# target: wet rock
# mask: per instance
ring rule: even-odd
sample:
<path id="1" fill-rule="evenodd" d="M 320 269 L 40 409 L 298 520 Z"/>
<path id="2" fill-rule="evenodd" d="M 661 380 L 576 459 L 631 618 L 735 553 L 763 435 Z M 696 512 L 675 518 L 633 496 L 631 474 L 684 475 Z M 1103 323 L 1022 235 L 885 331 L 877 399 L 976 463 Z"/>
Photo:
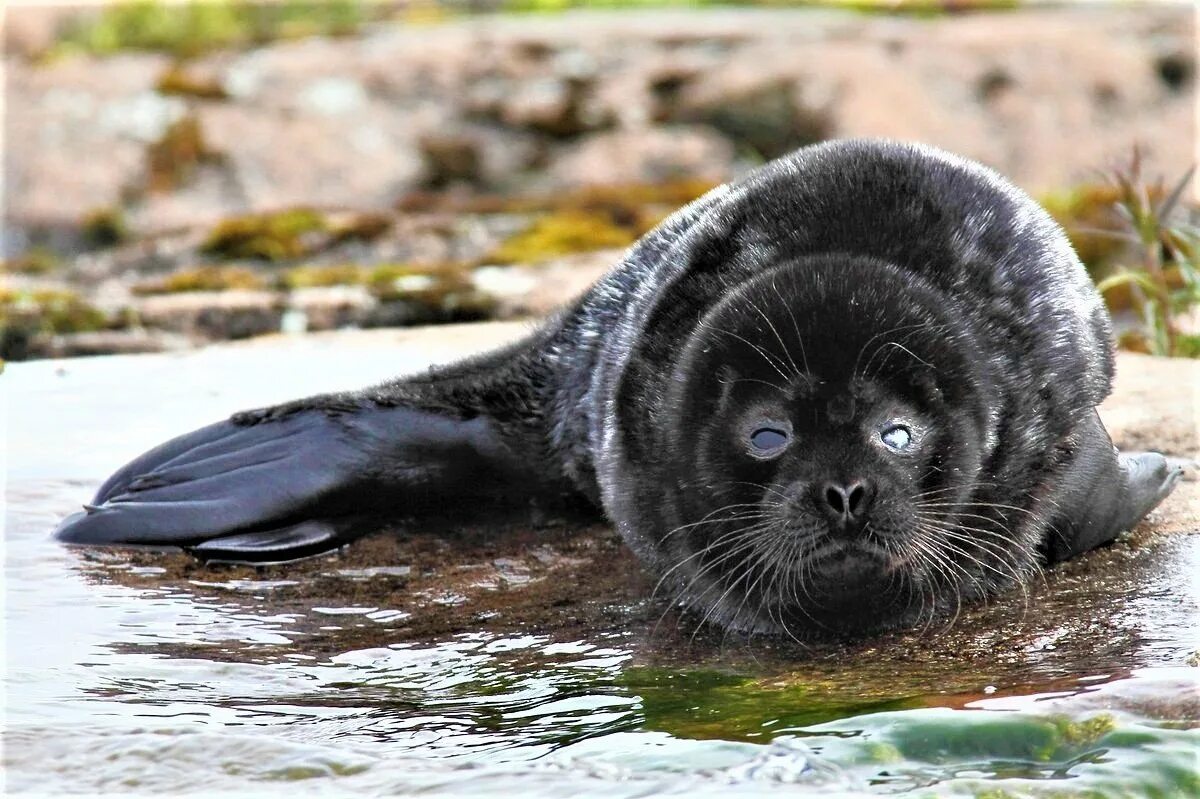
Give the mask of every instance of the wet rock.
<path id="1" fill-rule="evenodd" d="M 237 289 L 222 291 L 202 291 L 157 295 L 138 299 L 132 307 L 144 325 L 209 340 L 239 339 L 279 331 L 285 303 L 282 295 L 275 292 Z"/>
<path id="2" fill-rule="evenodd" d="M 125 330 L 98 331 L 52 336 L 40 342 L 38 356 L 56 358 L 108 354 L 133 354 L 178 351 L 192 348 L 196 343 L 186 336 L 165 331 L 138 328 Z"/>
<path id="3" fill-rule="evenodd" d="M 328 330 L 362 325 L 379 303 L 366 287 L 359 285 L 340 285 L 299 289 L 292 291 L 288 297 L 288 311 L 303 314 L 305 330 Z"/>

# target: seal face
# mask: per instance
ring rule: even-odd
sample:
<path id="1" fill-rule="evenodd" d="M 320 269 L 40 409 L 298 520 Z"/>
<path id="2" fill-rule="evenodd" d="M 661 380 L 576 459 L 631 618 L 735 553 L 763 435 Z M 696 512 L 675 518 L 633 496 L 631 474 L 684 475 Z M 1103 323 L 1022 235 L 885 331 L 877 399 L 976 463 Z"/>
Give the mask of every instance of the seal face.
<path id="1" fill-rule="evenodd" d="M 1019 582 L 1041 563 L 1061 560 L 1112 540 L 1164 498 L 1182 473 L 1158 454 L 1117 455 L 1094 409 L 1111 388 L 1114 361 L 1110 324 L 1101 300 L 1058 226 L 1027 196 L 977 164 L 929 148 L 892 142 L 842 140 L 802 149 L 684 207 L 636 244 L 607 276 L 523 343 L 358 392 L 324 395 L 244 413 L 165 443 L 120 469 L 101 486 L 90 506 L 62 522 L 55 535 L 67 543 L 176 545 L 207 559 L 271 563 L 323 552 L 387 525 L 472 513 L 486 520 L 502 505 L 585 503 L 603 512 L 670 594 L 703 621 L 732 629 L 792 635 L 860 633 L 930 619 Z"/>
<path id="2" fill-rule="evenodd" d="M 668 584 L 687 606 L 729 627 L 780 632 L 817 626 L 834 630 L 903 623 L 945 608 L 930 597 L 971 598 L 992 578 L 1017 579 L 1032 566 L 1033 553 L 971 500 L 971 488 L 983 470 L 990 408 L 987 376 L 963 320 L 945 312 L 946 298 L 935 288 L 886 263 L 848 256 L 807 257 L 764 270 L 721 297 L 690 329 L 670 377 L 656 425 L 641 426 L 628 454 L 651 473 L 636 545 L 653 552 Z M 965 519 L 976 533 L 966 541 L 960 526 Z"/>

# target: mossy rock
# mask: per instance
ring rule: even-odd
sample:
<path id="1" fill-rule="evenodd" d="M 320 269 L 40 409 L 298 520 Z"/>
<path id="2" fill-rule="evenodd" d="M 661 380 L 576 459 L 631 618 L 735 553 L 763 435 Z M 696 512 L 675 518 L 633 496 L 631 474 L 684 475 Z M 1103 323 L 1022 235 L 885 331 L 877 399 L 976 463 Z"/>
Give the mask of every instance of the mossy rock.
<path id="1" fill-rule="evenodd" d="M 228 266 L 203 266 L 182 270 L 160 279 L 139 283 L 132 288 L 133 293 L 141 296 L 150 295 L 200 291 L 255 290 L 268 288 L 268 280 L 252 270 L 244 267 Z"/>
<path id="2" fill-rule="evenodd" d="M 394 220 L 391 215 L 373 212 L 342 212 L 326 214 L 325 222 L 331 245 L 353 240 L 370 241 L 377 239 L 393 227 Z"/>
<path id="3" fill-rule="evenodd" d="M 81 235 L 88 246 L 101 248 L 114 246 L 130 241 L 131 232 L 123 210 L 118 207 L 101 207 L 88 212 L 81 221 Z"/>
<path id="4" fill-rule="evenodd" d="M 39 336 L 89 332 L 106 329 L 111 326 L 108 316 L 71 291 L 58 289 L 12 290 L 0 288 L 0 359 L 21 360 L 29 356 L 33 342 Z"/>
<path id="5" fill-rule="evenodd" d="M 147 147 L 146 190 L 152 192 L 171 192 L 185 185 L 192 180 L 199 167 L 206 164 L 219 164 L 223 159 L 222 155 L 209 147 L 205 139 L 200 121 L 195 115 L 189 114 L 172 123 L 164 132 L 161 138 Z"/>
<path id="6" fill-rule="evenodd" d="M 214 228 L 201 246 L 201 251 L 206 254 L 235 259 L 244 258 L 271 261 L 281 261 L 309 255 L 325 244 L 327 227 L 324 216 L 310 209 L 298 208 L 274 213 L 251 215 L 226 219 Z"/>
<path id="7" fill-rule="evenodd" d="M 17 274 L 36 275 L 43 275 L 55 271 L 62 265 L 62 261 L 56 253 L 45 247 L 36 246 L 9 260 L 3 262 L 0 271 Z"/>
<path id="8" fill-rule="evenodd" d="M 629 246 L 638 236 L 632 228 L 617 225 L 608 214 L 588 211 L 567 210 L 537 218 L 527 229 L 511 237 L 499 245 L 485 260 L 492 263 L 533 263 L 564 255 L 593 250 Z"/>
<path id="9" fill-rule="evenodd" d="M 195 74 L 179 63 L 175 63 L 159 76 L 155 89 L 161 94 L 205 100 L 221 101 L 227 100 L 229 96 L 223 85 L 215 79 Z"/>
<path id="10" fill-rule="evenodd" d="M 369 281 L 370 269 L 357 264 L 344 263 L 340 264 L 312 264 L 295 267 L 282 274 L 279 281 L 282 288 L 295 289 L 355 285 L 364 285 Z"/>
<path id="11" fill-rule="evenodd" d="M 660 183 L 609 184 L 587 186 L 551 195 L 516 196 L 508 195 L 467 195 L 415 192 L 405 196 L 397 205 L 402 211 L 423 212 L 433 209 L 454 213 L 493 214 L 552 213 L 566 211 L 575 211 L 609 214 L 618 225 L 633 219 L 647 207 L 663 210 L 673 210 L 700 197 L 719 184 L 703 179 L 685 179 Z"/>
<path id="12" fill-rule="evenodd" d="M 450 263 L 431 266 L 408 264 L 383 264 L 373 267 L 366 275 L 365 283 L 382 304 L 377 323 L 394 324 L 414 324 L 459 321 L 474 321 L 490 318 L 494 315 L 497 304 L 495 298 L 477 289 L 471 278 L 471 270 L 464 264 Z M 389 315 L 396 317 L 389 322 Z"/>
<path id="13" fill-rule="evenodd" d="M 311 256 L 346 241 L 375 239 L 391 228 L 393 221 L 391 215 L 369 212 L 344 212 L 324 213 L 308 208 L 301 207 L 225 219 L 210 232 L 200 248 L 202 253 L 229 259 L 251 259 L 276 262 Z"/>

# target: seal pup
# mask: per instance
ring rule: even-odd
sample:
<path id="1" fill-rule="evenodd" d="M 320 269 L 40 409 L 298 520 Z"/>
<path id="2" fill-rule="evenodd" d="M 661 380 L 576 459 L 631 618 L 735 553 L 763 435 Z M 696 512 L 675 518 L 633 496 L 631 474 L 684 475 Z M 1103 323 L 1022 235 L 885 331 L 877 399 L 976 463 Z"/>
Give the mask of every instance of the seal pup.
<path id="1" fill-rule="evenodd" d="M 1159 454 L 1117 454 L 1094 409 L 1111 390 L 1114 356 L 1110 321 L 1100 298 L 1060 228 L 1029 197 L 983 166 L 921 145 L 850 139 L 809 146 L 708 193 L 648 233 L 586 294 L 519 344 L 356 392 L 322 395 L 244 413 L 166 442 L 109 477 L 85 511 L 64 519 L 55 536 L 68 544 L 177 545 L 207 560 L 274 563 L 330 550 L 390 523 L 476 516 L 486 521 L 497 508 L 581 501 L 604 513 L 647 567 L 703 620 L 736 630 L 800 635 L 819 630 L 855 633 L 914 623 L 1019 583 L 1038 567 L 1102 545 L 1134 524 L 1167 495 L 1181 474 Z"/>

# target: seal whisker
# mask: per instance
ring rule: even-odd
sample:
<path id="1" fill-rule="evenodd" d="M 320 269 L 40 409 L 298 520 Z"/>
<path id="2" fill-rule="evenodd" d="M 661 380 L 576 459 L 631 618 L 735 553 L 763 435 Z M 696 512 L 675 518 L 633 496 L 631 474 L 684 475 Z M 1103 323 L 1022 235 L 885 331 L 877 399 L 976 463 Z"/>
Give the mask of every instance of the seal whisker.
<path id="1" fill-rule="evenodd" d="M 781 360 L 777 363 L 777 356 L 772 355 L 764 348 L 733 332 L 714 327 L 712 329 L 716 332 L 730 336 L 743 342 L 755 350 L 780 376 L 784 380 L 785 384 L 789 384 L 793 378 L 789 377 L 785 370 L 786 364 Z"/>
<path id="2" fill-rule="evenodd" d="M 794 372 L 797 379 L 804 379 L 805 376 L 793 359 L 790 351 L 782 337 L 767 315 L 748 297 L 747 301 L 753 310 L 757 312 L 766 323 L 780 344 L 783 351 Z"/>
<path id="3" fill-rule="evenodd" d="M 796 317 L 790 305 L 784 298 L 782 294 L 777 287 L 774 278 L 770 283 L 771 287 L 779 299 L 781 304 L 787 312 L 791 320 L 801 354 L 802 362 L 804 365 L 804 374 L 807 379 L 810 372 L 806 354 L 806 350 Z"/>
<path id="4" fill-rule="evenodd" d="M 883 331 L 878 332 L 868 338 L 860 348 L 851 371 L 852 379 L 858 380 L 861 376 L 859 366 L 862 356 L 870 345 L 878 339 L 903 330 L 922 327 L 925 323 L 911 323 L 899 325 Z M 871 358 L 873 359 L 875 352 L 873 352 Z"/>

